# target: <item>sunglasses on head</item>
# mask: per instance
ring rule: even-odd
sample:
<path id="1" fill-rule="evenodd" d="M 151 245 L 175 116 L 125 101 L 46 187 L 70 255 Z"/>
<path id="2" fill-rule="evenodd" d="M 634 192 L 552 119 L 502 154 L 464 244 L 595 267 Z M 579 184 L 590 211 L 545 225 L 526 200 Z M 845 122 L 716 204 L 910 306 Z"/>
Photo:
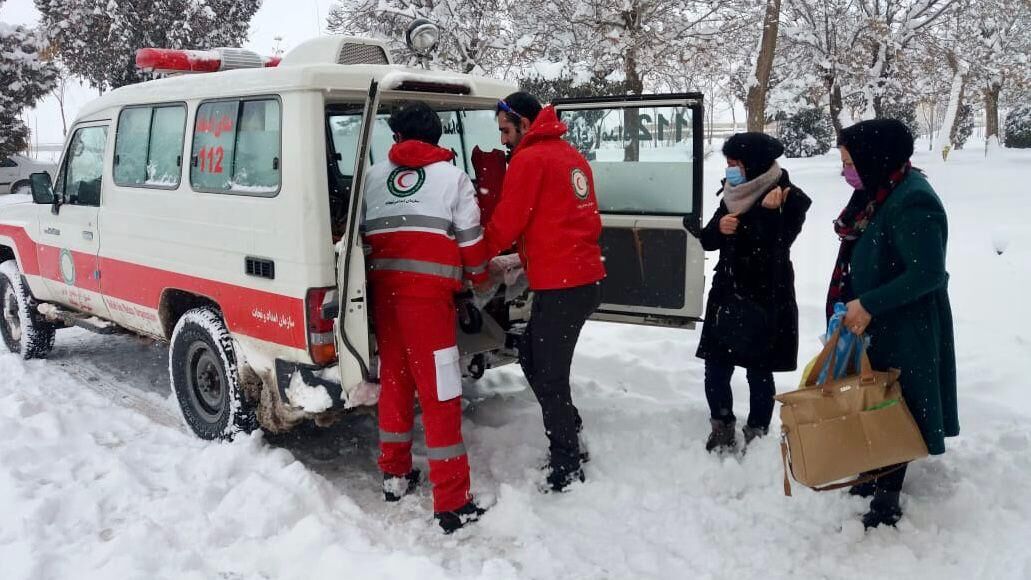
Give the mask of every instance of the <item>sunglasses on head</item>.
<path id="1" fill-rule="evenodd" d="M 520 114 L 513 109 L 511 107 L 504 99 L 499 99 L 497 105 L 498 111 L 502 111 L 513 115 L 520 119 L 524 116 Z"/>

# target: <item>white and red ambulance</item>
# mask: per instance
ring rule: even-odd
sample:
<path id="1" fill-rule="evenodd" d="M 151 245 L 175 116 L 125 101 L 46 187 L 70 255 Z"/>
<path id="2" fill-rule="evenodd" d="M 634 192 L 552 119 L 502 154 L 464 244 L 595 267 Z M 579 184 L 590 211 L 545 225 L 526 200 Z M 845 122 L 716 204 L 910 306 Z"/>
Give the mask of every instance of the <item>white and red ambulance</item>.
<path id="1" fill-rule="evenodd" d="M 473 76 L 407 68 L 392 63 L 385 43 L 331 35 L 306 42 L 276 61 L 234 48 L 205 51 L 140 50 L 136 63 L 146 70 L 183 73 L 110 91 L 83 108 L 71 129 L 55 181 L 45 172 L 32 175 L 32 199 L 0 206 L 0 333 L 7 348 L 27 358 L 43 358 L 52 350 L 57 330 L 75 325 L 102 333 L 131 332 L 169 342 L 169 375 L 187 424 L 200 437 L 221 438 L 256 427 L 279 432 L 310 418 L 325 425 L 376 399 L 367 386 L 376 382 L 375 321 L 369 317 L 360 231 L 363 176 L 369 165 L 383 159 L 393 139 L 385 121 L 393 103 L 420 98 L 438 110 L 446 130 L 441 145 L 457 152 L 455 163 L 481 184 L 500 182 L 497 175 L 477 175 L 473 154 L 502 149 L 494 112 L 497 101 L 517 88 L 506 82 Z M 586 99 L 557 103 L 572 142 L 591 160 L 605 227 L 602 241 L 608 274 L 596 319 L 690 328 L 702 313 L 703 253 L 692 233 L 701 224 L 702 96 L 681 94 Z M 514 360 L 513 341 L 527 315 L 526 298 L 501 294 L 481 313 L 463 316 L 462 363 L 467 376 Z"/>

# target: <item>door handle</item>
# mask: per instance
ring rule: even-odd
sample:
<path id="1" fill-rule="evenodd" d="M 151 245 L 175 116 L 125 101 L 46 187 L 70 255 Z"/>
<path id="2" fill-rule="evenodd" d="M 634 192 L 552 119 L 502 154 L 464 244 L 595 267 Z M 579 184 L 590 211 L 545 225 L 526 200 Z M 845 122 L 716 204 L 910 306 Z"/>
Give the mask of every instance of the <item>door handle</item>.
<path id="1" fill-rule="evenodd" d="M 86 230 L 88 231 L 83 231 L 82 234 L 83 239 L 87 240 L 88 241 L 92 241 L 94 236 L 93 232 Z"/>

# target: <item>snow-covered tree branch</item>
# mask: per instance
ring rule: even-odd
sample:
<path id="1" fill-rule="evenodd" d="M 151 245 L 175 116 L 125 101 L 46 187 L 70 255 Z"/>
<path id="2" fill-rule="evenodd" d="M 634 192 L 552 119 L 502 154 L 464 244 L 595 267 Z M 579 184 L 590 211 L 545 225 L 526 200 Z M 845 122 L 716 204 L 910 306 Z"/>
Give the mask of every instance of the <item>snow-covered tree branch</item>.
<path id="1" fill-rule="evenodd" d="M 41 29 L 46 30 L 54 49 L 71 72 L 82 77 L 98 89 L 105 90 L 145 80 L 146 76 L 135 68 L 134 55 L 137 48 L 148 47 L 202 49 L 223 46 L 240 46 L 247 37 L 249 23 L 263 0 L 34 0 L 41 15 Z"/>
<path id="2" fill-rule="evenodd" d="M 20 27 L 12 27 L 0 21 L 0 159 L 27 148 L 29 131 L 20 118 L 21 112 L 35 103 L 54 88 L 58 71 L 44 55 L 45 44 L 36 31 Z M 5 0 L 0 0 L 1 11 Z"/>

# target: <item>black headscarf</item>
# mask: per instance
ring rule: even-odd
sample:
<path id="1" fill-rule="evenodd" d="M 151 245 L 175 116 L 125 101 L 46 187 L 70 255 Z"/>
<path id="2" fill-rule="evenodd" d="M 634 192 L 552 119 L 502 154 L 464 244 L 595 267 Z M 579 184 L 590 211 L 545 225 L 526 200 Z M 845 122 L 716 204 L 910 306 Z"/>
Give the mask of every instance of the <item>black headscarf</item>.
<path id="1" fill-rule="evenodd" d="M 746 179 L 751 180 L 768 171 L 777 158 L 784 154 L 784 146 L 776 139 L 763 133 L 752 132 L 734 134 L 723 145 L 722 152 L 725 157 L 743 162 Z"/>
<path id="2" fill-rule="evenodd" d="M 866 190 L 872 192 L 888 185 L 890 175 L 908 162 L 914 151 L 914 137 L 905 124 L 895 119 L 876 119 L 857 123 L 843 130 L 839 145 L 844 146 L 848 151 Z"/>

